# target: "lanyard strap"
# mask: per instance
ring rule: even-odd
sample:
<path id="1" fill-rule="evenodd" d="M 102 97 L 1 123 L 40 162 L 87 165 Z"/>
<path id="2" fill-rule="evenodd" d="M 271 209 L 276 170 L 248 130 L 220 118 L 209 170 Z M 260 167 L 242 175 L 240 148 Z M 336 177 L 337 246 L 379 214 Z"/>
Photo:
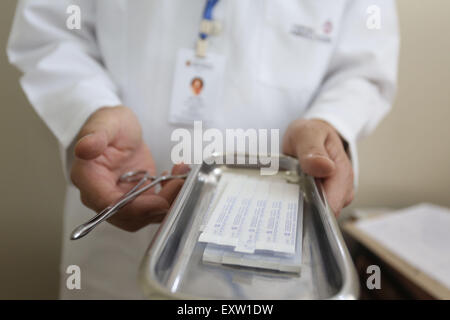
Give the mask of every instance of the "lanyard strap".
<path id="1" fill-rule="evenodd" d="M 219 1 L 220 0 L 207 0 L 205 6 L 203 16 L 203 21 L 212 22 L 213 20 L 213 18 L 212 17 L 214 8 Z M 200 33 L 200 35 L 199 35 L 201 39 L 205 39 L 207 38 L 209 34 L 207 31 L 208 30 L 201 30 L 204 28 L 201 28 Z"/>
<path id="2" fill-rule="evenodd" d="M 205 19 L 212 20 L 212 16 L 213 10 L 215 6 L 219 1 L 220 0 L 207 0 L 207 3 L 206 1 L 203 17 Z"/>
<path id="3" fill-rule="evenodd" d="M 196 52 L 198 56 L 203 57 L 206 55 L 207 43 L 208 36 L 214 33 L 215 26 L 213 19 L 213 11 L 219 0 L 207 0 L 205 4 L 205 8 L 204 8 L 202 20 L 200 26 L 199 38 L 197 42 L 197 48 Z"/>

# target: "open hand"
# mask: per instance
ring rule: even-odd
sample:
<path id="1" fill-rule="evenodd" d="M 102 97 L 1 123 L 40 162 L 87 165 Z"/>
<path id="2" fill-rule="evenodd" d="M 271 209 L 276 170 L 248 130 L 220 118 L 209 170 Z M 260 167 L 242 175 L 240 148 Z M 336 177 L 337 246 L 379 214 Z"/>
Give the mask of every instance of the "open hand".
<path id="1" fill-rule="evenodd" d="M 122 106 L 101 108 L 90 117 L 80 131 L 75 147 L 75 158 L 71 172 L 71 180 L 80 191 L 82 203 L 97 212 L 99 212 L 112 203 L 116 201 L 126 192 L 132 188 L 133 184 L 127 183 L 118 183 L 119 177 L 124 173 L 131 170 L 146 170 L 152 175 L 156 175 L 156 168 L 150 151 L 142 139 L 141 127 L 134 113 L 128 108 Z M 129 231 L 136 231 L 149 224 L 161 221 L 184 183 L 182 179 L 175 179 L 165 182 L 157 195 L 153 189 L 146 191 L 114 215 L 108 221 L 119 228 Z M 177 165 L 172 170 L 172 174 L 181 174 L 186 172 L 190 169 L 185 165 Z"/>

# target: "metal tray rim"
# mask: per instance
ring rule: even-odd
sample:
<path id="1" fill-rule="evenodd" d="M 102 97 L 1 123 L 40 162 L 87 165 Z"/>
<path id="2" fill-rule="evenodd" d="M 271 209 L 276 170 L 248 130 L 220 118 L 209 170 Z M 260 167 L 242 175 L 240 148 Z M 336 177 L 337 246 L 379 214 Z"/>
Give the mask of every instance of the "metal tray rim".
<path id="1" fill-rule="evenodd" d="M 155 256 L 159 254 L 161 250 L 161 246 L 156 245 L 160 239 L 167 235 L 170 227 L 181 211 L 179 210 L 187 196 L 187 191 L 189 190 L 201 168 L 202 164 L 197 164 L 192 167 L 191 171 L 180 192 L 169 214 L 167 214 L 158 231 L 149 246 L 146 253 L 143 258 L 139 270 L 139 281 L 142 289 L 147 297 L 159 299 L 179 299 L 210 300 L 213 298 L 203 297 L 198 297 L 176 292 L 172 292 L 158 282 L 155 278 L 154 269 L 156 262 Z M 317 202 L 321 204 L 319 208 L 319 212 L 326 231 L 333 241 L 330 243 L 333 247 L 338 266 L 342 274 L 342 285 L 339 291 L 333 296 L 327 299 L 334 300 L 358 299 L 359 291 L 359 283 L 355 268 L 351 259 L 339 228 L 335 217 L 330 208 L 325 197 L 322 185 L 310 176 L 306 176 L 310 184 L 314 189 L 313 195 L 317 198 Z M 284 155 L 279 155 L 280 158 L 294 159 L 294 158 Z"/>

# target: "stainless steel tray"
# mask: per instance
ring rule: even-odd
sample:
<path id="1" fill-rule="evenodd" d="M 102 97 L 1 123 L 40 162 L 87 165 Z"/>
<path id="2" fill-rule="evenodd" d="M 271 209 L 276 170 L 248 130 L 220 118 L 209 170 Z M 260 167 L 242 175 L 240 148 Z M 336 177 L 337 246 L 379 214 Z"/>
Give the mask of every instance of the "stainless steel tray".
<path id="1" fill-rule="evenodd" d="M 140 271 L 140 281 L 147 298 L 204 299 L 356 299 L 359 293 L 359 285 L 353 265 L 334 216 L 328 206 L 320 185 L 316 185 L 315 180 L 302 172 L 296 159 L 285 156 L 279 156 L 280 169 L 278 175 L 293 174 L 299 177 L 298 182 L 304 195 L 303 216 L 303 250 L 301 275 L 289 274 L 245 267 L 205 264 L 201 261 L 205 244 L 197 242 L 199 234 L 199 225 L 223 171 L 234 170 L 259 173 L 260 165 L 209 165 L 205 163 L 194 166 L 170 212 L 166 217 L 143 259 Z"/>

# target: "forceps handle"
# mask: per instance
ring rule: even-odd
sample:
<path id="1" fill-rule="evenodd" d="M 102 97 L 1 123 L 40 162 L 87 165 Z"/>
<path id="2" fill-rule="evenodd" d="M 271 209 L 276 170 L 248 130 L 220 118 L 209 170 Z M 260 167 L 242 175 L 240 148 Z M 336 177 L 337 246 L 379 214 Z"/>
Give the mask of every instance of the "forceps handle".
<path id="1" fill-rule="evenodd" d="M 140 189 L 136 190 L 141 184 L 136 185 L 133 189 L 124 196 L 120 198 L 118 202 L 111 206 L 106 207 L 106 208 L 96 215 L 93 218 L 74 229 L 71 235 L 71 240 L 76 240 L 81 238 L 88 234 L 92 230 L 100 223 L 112 216 L 124 206 L 133 200 L 139 195 L 157 184 L 164 179 L 158 178 L 144 187 Z"/>
<path id="2" fill-rule="evenodd" d="M 106 214 L 111 210 L 110 206 L 106 207 L 106 208 L 96 215 L 90 220 L 86 222 L 74 229 L 71 235 L 71 240 L 76 240 L 81 238 L 85 236 L 101 222 L 105 219 L 106 219 Z"/>
<path id="3" fill-rule="evenodd" d="M 92 230 L 100 223 L 113 215 L 123 207 L 127 204 L 133 200 L 142 193 L 146 191 L 161 182 L 166 180 L 182 178 L 186 178 L 188 174 L 183 174 L 181 175 L 169 175 L 161 176 L 156 179 L 150 183 L 139 189 L 138 188 L 147 180 L 142 180 L 132 189 L 126 194 L 122 197 L 113 205 L 109 206 L 103 210 L 91 219 L 85 223 L 81 225 L 74 230 L 71 235 L 71 240 L 76 240 L 81 238 L 86 235 Z"/>

